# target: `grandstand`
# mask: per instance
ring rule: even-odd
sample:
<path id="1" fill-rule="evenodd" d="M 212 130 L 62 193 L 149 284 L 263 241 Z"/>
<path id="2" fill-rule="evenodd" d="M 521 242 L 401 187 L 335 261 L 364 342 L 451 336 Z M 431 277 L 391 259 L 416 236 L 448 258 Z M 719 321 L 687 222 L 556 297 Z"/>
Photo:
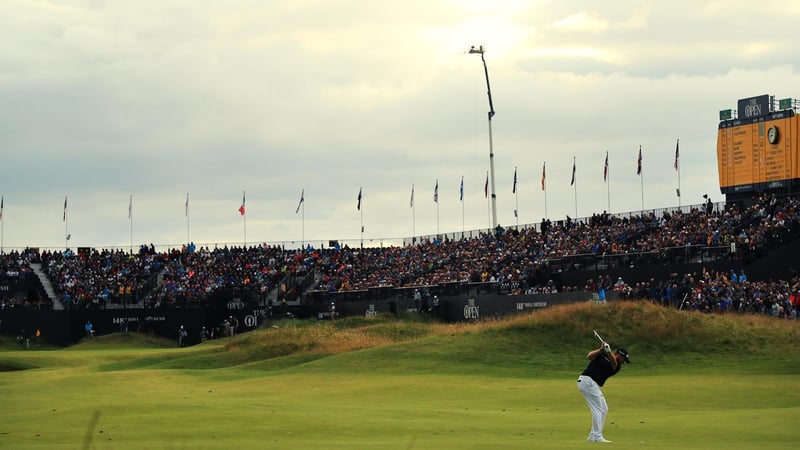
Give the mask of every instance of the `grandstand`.
<path id="1" fill-rule="evenodd" d="M 189 343 L 254 329 L 266 320 L 290 317 L 328 319 L 335 316 L 362 315 L 408 311 L 431 314 L 448 321 L 470 320 L 546 307 L 557 303 L 634 298 L 711 313 L 748 312 L 796 319 L 800 304 L 800 282 L 795 255 L 800 248 L 800 197 L 793 195 L 800 178 L 798 120 L 793 108 L 796 102 L 779 102 L 783 108 L 775 111 L 773 97 L 763 96 L 741 100 L 737 119 L 721 113 L 717 150 L 721 189 L 728 201 L 621 214 L 597 213 L 590 217 L 512 227 L 411 238 L 401 245 L 355 248 L 345 245 L 289 250 L 279 245 L 197 247 L 191 242 L 178 249 L 157 250 L 152 244 L 133 251 L 85 248 L 62 251 L 27 249 L 0 255 L 0 332 L 8 334 L 31 333 L 35 330 L 54 343 L 68 345 L 85 337 L 84 324 L 91 321 L 98 335 L 129 328 L 175 338 L 180 328 L 189 329 Z"/>
<path id="2" fill-rule="evenodd" d="M 799 198 L 792 196 L 760 195 L 746 206 L 737 203 L 696 205 L 621 216 L 606 214 L 581 219 L 480 233 L 477 237 L 426 239 L 410 245 L 375 248 L 340 248 L 287 250 L 279 246 L 226 247 L 213 249 L 189 245 L 163 252 L 144 245 L 134 255 L 120 250 L 41 251 L 33 249 L 3 255 L 0 281 L 2 326 L 5 333 L 39 330 L 55 342 L 66 345 L 83 337 L 83 324 L 91 319 L 98 334 L 115 332 L 122 322 L 132 329 L 173 337 L 182 324 L 190 330 L 190 341 L 197 342 L 203 327 L 222 337 L 225 320 L 238 323 L 235 333 L 252 329 L 265 320 L 290 316 L 329 318 L 334 304 L 337 316 L 388 313 L 392 308 L 415 311 L 421 308 L 446 320 L 465 320 L 538 308 L 559 303 L 594 300 L 602 289 L 608 299 L 632 297 L 713 312 L 734 311 L 773 313 L 773 304 L 787 317 L 797 312 L 797 270 L 794 255 L 800 244 Z M 430 310 L 435 296 L 439 308 Z"/>

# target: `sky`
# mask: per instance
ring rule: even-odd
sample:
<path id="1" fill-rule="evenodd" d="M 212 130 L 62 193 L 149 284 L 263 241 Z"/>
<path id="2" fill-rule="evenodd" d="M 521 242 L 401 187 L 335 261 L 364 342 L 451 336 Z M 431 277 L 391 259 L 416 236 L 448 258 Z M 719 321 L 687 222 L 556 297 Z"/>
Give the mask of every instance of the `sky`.
<path id="1" fill-rule="evenodd" d="M 357 246 L 397 245 L 406 237 L 486 229 L 493 225 L 490 203 L 484 193 L 492 147 L 498 224 L 504 227 L 587 216 L 607 210 L 615 214 L 702 203 L 704 193 L 721 202 L 716 156 L 716 137 L 720 110 L 735 108 L 738 99 L 767 94 L 781 98 L 800 97 L 800 41 L 794 37 L 800 3 L 772 1 L 460 1 L 280 0 L 218 1 L 4 0 L 0 24 L 0 177 L 2 249 L 71 247 L 122 248 L 144 244 L 175 248 L 189 241 L 208 246 L 270 244 L 327 246 L 330 239 Z M 471 46 L 483 46 L 494 109 L 490 139 L 486 77 L 480 55 L 467 53 Z M 637 176 L 637 159 L 641 147 L 643 172 Z M 608 180 L 602 176 L 606 154 L 609 162 Z M 679 171 L 673 168 L 679 139 Z"/>

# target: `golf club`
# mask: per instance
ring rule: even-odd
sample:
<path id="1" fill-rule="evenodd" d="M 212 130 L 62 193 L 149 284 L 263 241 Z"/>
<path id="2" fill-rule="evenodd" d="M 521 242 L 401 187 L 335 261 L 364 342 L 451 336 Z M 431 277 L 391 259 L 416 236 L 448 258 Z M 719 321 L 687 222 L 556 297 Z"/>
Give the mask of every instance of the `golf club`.
<path id="1" fill-rule="evenodd" d="M 598 334 L 596 330 L 592 330 L 594 331 L 594 335 L 598 338 L 598 341 L 599 339 L 601 343 L 604 342 L 605 342 L 602 337 Z"/>

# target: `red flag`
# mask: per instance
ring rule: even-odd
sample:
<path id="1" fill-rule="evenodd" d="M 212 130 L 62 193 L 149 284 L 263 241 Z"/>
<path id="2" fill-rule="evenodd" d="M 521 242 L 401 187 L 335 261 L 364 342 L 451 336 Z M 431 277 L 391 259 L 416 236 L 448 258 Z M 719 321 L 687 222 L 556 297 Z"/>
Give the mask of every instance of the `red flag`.
<path id="1" fill-rule="evenodd" d="M 245 193 L 243 190 L 243 197 L 241 205 L 238 210 L 240 213 L 240 215 L 244 216 L 245 214 Z"/>
<path id="2" fill-rule="evenodd" d="M 546 163 L 543 163 L 543 168 L 541 184 L 542 184 L 542 188 L 543 192 L 545 190 L 546 174 L 545 167 L 546 169 Z"/>
<path id="3" fill-rule="evenodd" d="M 679 138 L 676 143 L 676 147 L 674 165 L 674 169 L 677 170 L 678 170 L 679 166 Z"/>

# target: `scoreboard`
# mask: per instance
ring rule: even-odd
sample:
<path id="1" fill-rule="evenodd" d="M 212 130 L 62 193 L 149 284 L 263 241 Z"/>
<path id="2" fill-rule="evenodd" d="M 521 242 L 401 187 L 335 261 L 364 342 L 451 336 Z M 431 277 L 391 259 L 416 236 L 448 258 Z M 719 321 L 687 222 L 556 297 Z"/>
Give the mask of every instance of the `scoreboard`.
<path id="1" fill-rule="evenodd" d="M 740 100 L 738 106 L 738 118 L 734 119 L 722 120 L 719 125 L 717 139 L 717 153 L 718 169 L 721 193 L 735 196 L 745 196 L 749 193 L 779 190 L 789 191 L 800 179 L 800 170 L 798 154 L 798 137 L 800 116 L 796 115 L 792 109 L 773 111 L 771 97 L 767 95 Z M 721 118 L 730 117 L 730 111 L 724 111 L 720 113 Z"/>

